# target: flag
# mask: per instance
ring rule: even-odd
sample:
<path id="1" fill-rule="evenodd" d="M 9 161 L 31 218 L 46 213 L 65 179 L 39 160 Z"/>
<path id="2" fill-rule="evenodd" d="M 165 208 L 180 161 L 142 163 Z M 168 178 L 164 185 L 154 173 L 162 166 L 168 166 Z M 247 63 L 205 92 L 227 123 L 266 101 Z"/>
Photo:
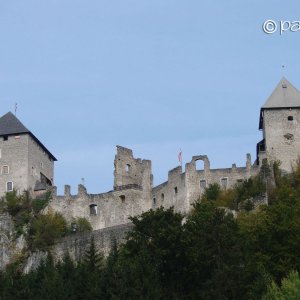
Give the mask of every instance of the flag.
<path id="1" fill-rule="evenodd" d="M 181 164 L 182 162 L 182 152 L 181 149 L 178 155 L 178 159 Z"/>

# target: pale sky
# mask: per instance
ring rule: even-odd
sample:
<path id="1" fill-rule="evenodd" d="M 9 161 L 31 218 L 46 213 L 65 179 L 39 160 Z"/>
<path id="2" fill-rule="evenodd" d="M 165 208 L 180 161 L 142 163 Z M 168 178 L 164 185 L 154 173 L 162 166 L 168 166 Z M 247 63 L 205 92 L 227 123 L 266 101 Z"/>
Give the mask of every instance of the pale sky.
<path id="1" fill-rule="evenodd" d="M 167 171 L 178 165 L 178 151 L 182 148 L 184 164 L 194 155 L 207 154 L 213 168 L 245 165 L 246 153 L 251 153 L 254 162 L 256 143 L 262 138 L 258 128 L 259 110 L 280 80 L 283 74 L 281 66 L 285 65 L 285 77 L 300 90 L 300 31 L 279 33 L 280 21 L 300 21 L 300 0 L 289 1 L 269 0 L 230 1 L 126 0 L 48 0 L 0 1 L 0 115 L 14 110 L 14 104 L 18 103 L 17 116 L 58 159 L 55 168 L 55 183 L 61 193 L 65 184 L 70 184 L 75 194 L 82 177 L 89 192 L 98 193 L 111 190 L 113 186 L 113 161 L 117 145 L 132 148 L 136 157 L 151 159 L 155 185 L 167 180 Z M 268 35 L 262 31 L 263 22 L 270 19 L 278 25 L 277 32 Z"/>

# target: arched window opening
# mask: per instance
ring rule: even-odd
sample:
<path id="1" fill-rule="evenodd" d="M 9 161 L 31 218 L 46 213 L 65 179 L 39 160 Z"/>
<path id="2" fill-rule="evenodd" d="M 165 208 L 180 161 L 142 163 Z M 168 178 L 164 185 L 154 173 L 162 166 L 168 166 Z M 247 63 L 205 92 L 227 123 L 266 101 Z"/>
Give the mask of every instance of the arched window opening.
<path id="1" fill-rule="evenodd" d="M 120 195 L 119 197 L 122 203 L 125 203 L 125 195 Z"/>
<path id="2" fill-rule="evenodd" d="M 204 170 L 204 161 L 202 160 L 198 160 L 194 163 L 196 164 L 196 169 L 197 171 L 201 171 Z"/>

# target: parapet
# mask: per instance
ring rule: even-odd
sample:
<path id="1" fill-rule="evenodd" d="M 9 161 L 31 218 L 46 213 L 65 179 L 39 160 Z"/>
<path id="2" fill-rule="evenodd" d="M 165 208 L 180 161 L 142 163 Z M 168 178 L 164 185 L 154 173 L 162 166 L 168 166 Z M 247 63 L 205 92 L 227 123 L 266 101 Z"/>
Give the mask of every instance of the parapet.
<path id="1" fill-rule="evenodd" d="M 182 168 L 183 167 L 179 166 L 173 169 L 168 172 L 168 180 L 169 180 L 182 174 Z"/>

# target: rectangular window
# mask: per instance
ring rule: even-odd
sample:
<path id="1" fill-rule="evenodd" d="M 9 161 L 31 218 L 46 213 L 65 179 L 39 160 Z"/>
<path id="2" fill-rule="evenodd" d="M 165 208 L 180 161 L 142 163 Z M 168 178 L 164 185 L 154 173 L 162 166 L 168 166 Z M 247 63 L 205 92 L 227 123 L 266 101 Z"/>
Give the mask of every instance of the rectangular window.
<path id="1" fill-rule="evenodd" d="M 9 166 L 5 165 L 6 166 L 2 166 L 2 174 L 5 175 L 9 174 Z"/>
<path id="2" fill-rule="evenodd" d="M 200 180 L 200 187 L 203 189 L 207 188 L 206 187 L 206 180 Z"/>
<path id="3" fill-rule="evenodd" d="M 176 195 L 178 192 L 178 188 L 176 186 L 174 189 L 174 194 Z"/>
<path id="4" fill-rule="evenodd" d="M 10 181 L 6 183 L 6 191 L 8 192 L 13 191 L 13 182 Z"/>
<path id="5" fill-rule="evenodd" d="M 224 189 L 226 189 L 228 184 L 228 178 L 227 177 L 223 177 L 222 179 L 221 177 L 221 187 Z"/>
<path id="6" fill-rule="evenodd" d="M 88 207 L 90 207 L 90 215 L 97 215 L 98 214 L 97 205 L 96 204 L 92 204 Z"/>
<path id="7" fill-rule="evenodd" d="M 122 203 L 125 203 L 125 195 L 120 195 L 119 198 L 120 198 Z"/>

